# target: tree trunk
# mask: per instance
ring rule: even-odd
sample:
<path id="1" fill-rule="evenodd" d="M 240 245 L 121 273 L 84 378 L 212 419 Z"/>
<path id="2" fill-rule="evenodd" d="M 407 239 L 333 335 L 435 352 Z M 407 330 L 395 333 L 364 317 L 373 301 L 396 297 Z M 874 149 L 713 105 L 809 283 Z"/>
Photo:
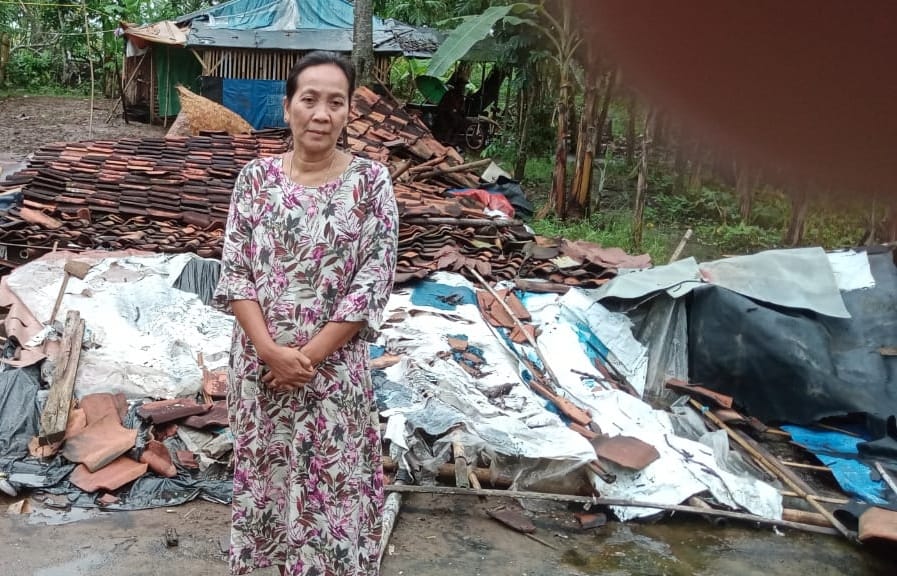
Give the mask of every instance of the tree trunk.
<path id="1" fill-rule="evenodd" d="M 524 88 L 519 95 L 519 108 L 518 125 L 519 129 L 517 139 L 517 155 L 514 168 L 514 178 L 518 181 L 522 181 L 524 177 L 528 155 L 526 144 L 528 133 L 529 119 L 533 101 L 534 94 L 534 90 L 530 88 Z"/>
<path id="2" fill-rule="evenodd" d="M 692 149 L 691 166 L 691 170 L 688 182 L 688 190 L 692 192 L 700 193 L 703 185 L 703 176 L 702 172 L 704 161 L 703 152 L 699 143 L 696 141 Z"/>
<path id="3" fill-rule="evenodd" d="M 745 167 L 743 163 L 735 162 L 736 189 L 736 194 L 739 200 L 739 210 L 742 222 L 746 224 L 750 224 L 754 194 L 754 188 L 751 170 Z"/>
<path id="4" fill-rule="evenodd" d="M 688 174 L 685 150 L 685 142 L 683 142 L 683 137 L 680 130 L 677 140 L 674 162 L 674 172 L 675 176 L 673 184 L 673 194 L 676 196 L 681 196 L 685 194 L 687 190 Z"/>
<path id="5" fill-rule="evenodd" d="M 597 116 L 596 111 L 599 88 L 600 76 L 595 73 L 593 62 L 589 62 L 586 69 L 585 91 L 582 111 L 576 144 L 574 177 L 572 182 L 569 206 L 569 212 L 575 217 L 588 216 L 590 201 L 589 197 L 592 168 L 592 160 L 594 156 L 593 142 Z"/>
<path id="6" fill-rule="evenodd" d="M 353 41 L 352 60 L 356 70 L 357 80 L 357 85 L 363 86 L 372 84 L 372 73 L 374 57 L 373 52 L 373 23 L 372 0 L 354 0 L 354 18 Z"/>
<path id="7" fill-rule="evenodd" d="M 794 247 L 800 244 L 803 240 L 805 229 L 806 218 L 809 201 L 807 191 L 805 186 L 800 186 L 789 194 L 791 202 L 791 217 L 785 240 L 786 245 Z"/>
<path id="8" fill-rule="evenodd" d="M 614 93 L 617 82 L 618 70 L 615 68 L 607 73 L 605 80 L 605 89 L 601 107 L 591 148 L 593 155 L 589 160 L 591 166 L 594 156 L 605 159 L 605 145 L 603 139 L 609 128 L 609 138 L 613 139 L 613 132 L 611 124 L 608 118 L 609 111 L 609 107 L 614 96 Z M 592 196 L 592 172 L 590 171 L 588 175 L 589 179 L 587 192 L 591 211 Z M 603 186 L 599 185 L 598 197 L 595 200 L 593 209 L 598 210 L 600 205 L 600 196 Z"/>
<path id="9" fill-rule="evenodd" d="M 655 114 L 653 110 L 649 110 L 645 119 L 641 145 L 635 203 L 633 213 L 632 238 L 633 248 L 637 250 L 641 249 L 643 237 L 644 215 L 648 191 L 647 187 L 648 171 L 648 152 L 651 145 L 652 131 Z"/>
<path id="10" fill-rule="evenodd" d="M 567 104 L 569 87 L 566 72 L 561 72 L 562 79 L 561 92 L 557 106 L 557 121 L 555 163 L 553 174 L 551 197 L 552 196 L 554 211 L 560 219 L 566 219 L 566 174 L 567 148 L 566 144 L 567 136 Z"/>
<path id="11" fill-rule="evenodd" d="M 635 156 L 636 124 L 636 120 L 638 104 L 634 93 L 630 92 L 628 100 L 627 113 L 627 122 L 626 143 L 625 156 L 627 166 L 632 166 L 634 162 Z"/>

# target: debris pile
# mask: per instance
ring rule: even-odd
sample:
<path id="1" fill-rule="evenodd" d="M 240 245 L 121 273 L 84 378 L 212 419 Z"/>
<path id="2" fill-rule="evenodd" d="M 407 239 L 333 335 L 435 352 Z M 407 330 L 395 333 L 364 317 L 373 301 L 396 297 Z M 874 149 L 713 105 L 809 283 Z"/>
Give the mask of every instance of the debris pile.
<path id="1" fill-rule="evenodd" d="M 0 222 L 0 243 L 13 248 L 10 260 L 26 261 L 56 247 L 67 249 L 132 249 L 168 253 L 189 252 L 212 258 L 220 256 L 223 231 L 234 181 L 244 165 L 252 159 L 287 152 L 291 144 L 287 130 L 272 130 L 233 135 L 212 132 L 202 135 L 50 144 L 35 152 L 26 168 L 0 184 L 0 194 L 21 191 L 24 203 L 7 211 Z M 491 279 L 511 279 L 523 273 L 564 284 L 594 286 L 614 275 L 618 267 L 643 267 L 650 263 L 646 255 L 633 260 L 620 253 L 594 258 L 595 253 L 547 240 L 536 246 L 536 239 L 512 214 L 490 219 L 482 202 L 474 197 L 453 197 L 445 190 L 477 188 L 480 184 L 474 170 L 490 161 L 465 162 L 455 149 L 439 144 L 421 120 L 389 99 L 363 87 L 356 92 L 345 145 L 355 153 L 389 165 L 402 221 L 397 281 L 401 283 L 443 269 L 465 273 L 472 267 Z"/>

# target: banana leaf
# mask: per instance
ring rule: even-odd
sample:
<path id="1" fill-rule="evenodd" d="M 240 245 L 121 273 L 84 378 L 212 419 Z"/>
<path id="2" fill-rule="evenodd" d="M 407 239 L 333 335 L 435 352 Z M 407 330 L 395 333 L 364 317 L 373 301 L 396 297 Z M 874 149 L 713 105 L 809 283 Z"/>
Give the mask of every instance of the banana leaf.
<path id="1" fill-rule="evenodd" d="M 442 43 L 430 61 L 426 74 L 430 76 L 441 77 L 459 60 L 464 57 L 477 42 L 490 36 L 493 28 L 496 23 L 512 14 L 518 15 L 533 11 L 537 7 L 533 4 L 525 3 L 517 3 L 504 6 L 492 6 L 479 15 L 471 16 L 454 29 Z"/>

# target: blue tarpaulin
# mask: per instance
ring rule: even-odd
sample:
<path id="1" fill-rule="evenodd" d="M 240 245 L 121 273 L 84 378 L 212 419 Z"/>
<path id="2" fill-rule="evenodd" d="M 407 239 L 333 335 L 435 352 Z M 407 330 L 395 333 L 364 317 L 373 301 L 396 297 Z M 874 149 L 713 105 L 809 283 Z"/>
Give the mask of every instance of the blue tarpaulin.
<path id="1" fill-rule="evenodd" d="M 791 435 L 793 441 L 810 451 L 826 466 L 830 468 L 837 481 L 845 492 L 873 504 L 887 504 L 886 495 L 887 488 L 882 480 L 873 480 L 871 468 L 859 459 L 858 444 L 865 442 L 864 438 L 833 431 L 813 429 L 790 425 L 780 427 Z"/>
<path id="2" fill-rule="evenodd" d="M 237 30 L 264 29 L 352 29 L 354 21 L 354 6 L 346 0 L 232 0 L 180 17 L 177 23 L 183 23 L 199 18 L 206 18 L 219 27 Z M 383 20 L 374 16 L 373 23 L 374 29 L 378 30 L 384 27 Z"/>
<path id="3" fill-rule="evenodd" d="M 283 81 L 265 80 L 249 80 L 225 78 L 222 82 L 222 104 L 239 115 L 252 125 L 253 129 L 284 127 L 282 100 L 284 96 L 285 85 Z"/>
<path id="4" fill-rule="evenodd" d="M 477 301 L 474 292 L 468 288 L 461 286 L 453 286 L 436 282 L 431 280 L 422 280 L 413 286 L 411 302 L 416 306 L 427 306 L 443 310 L 453 310 L 460 305 L 476 305 Z"/>

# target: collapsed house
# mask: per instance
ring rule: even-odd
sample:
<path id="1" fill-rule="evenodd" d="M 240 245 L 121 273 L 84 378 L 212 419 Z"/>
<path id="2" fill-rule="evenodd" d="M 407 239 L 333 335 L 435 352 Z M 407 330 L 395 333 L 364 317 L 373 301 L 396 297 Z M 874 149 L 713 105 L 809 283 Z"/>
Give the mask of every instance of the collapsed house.
<path id="1" fill-rule="evenodd" d="M 895 269 L 892 251 L 826 254 L 820 249 L 777 251 L 701 264 L 690 259 L 650 269 L 650 259 L 584 243 L 535 237 L 516 216 L 527 208 L 511 189 L 485 186 L 457 153 L 436 141 L 421 123 L 387 99 L 362 88 L 354 101 L 348 143 L 353 152 L 386 162 L 394 179 L 401 217 L 398 278 L 379 340 L 371 349 L 389 476 L 403 483 L 495 487 L 569 494 L 608 508 L 621 520 L 651 517 L 663 510 L 711 511 L 778 525 L 871 538 L 895 536 L 886 527 L 895 495 L 885 486 L 894 462 L 885 451 L 887 434 L 857 442 L 839 459 L 811 425 L 824 416 L 863 412 L 889 430 L 892 414 Z M 59 144 L 36 151 L 25 169 L 0 185 L 0 192 L 22 196 L 0 221 L 0 239 L 14 268 L 0 284 L 0 304 L 9 308 L 5 324 L 8 341 L 0 386 L 0 488 L 38 490 L 70 506 L 130 509 L 174 505 L 197 497 L 229 502 L 229 439 L 223 381 L 233 319 L 206 306 L 217 279 L 221 237 L 232 181 L 249 158 L 287 151 L 290 142 L 282 131 Z M 746 430 L 786 434 L 822 457 L 846 495 L 811 487 L 755 442 Z M 851 510 L 859 525 L 847 525 L 833 508 Z M 747 457 L 730 448 L 751 446 Z M 803 426 L 771 429 L 783 421 Z"/>

